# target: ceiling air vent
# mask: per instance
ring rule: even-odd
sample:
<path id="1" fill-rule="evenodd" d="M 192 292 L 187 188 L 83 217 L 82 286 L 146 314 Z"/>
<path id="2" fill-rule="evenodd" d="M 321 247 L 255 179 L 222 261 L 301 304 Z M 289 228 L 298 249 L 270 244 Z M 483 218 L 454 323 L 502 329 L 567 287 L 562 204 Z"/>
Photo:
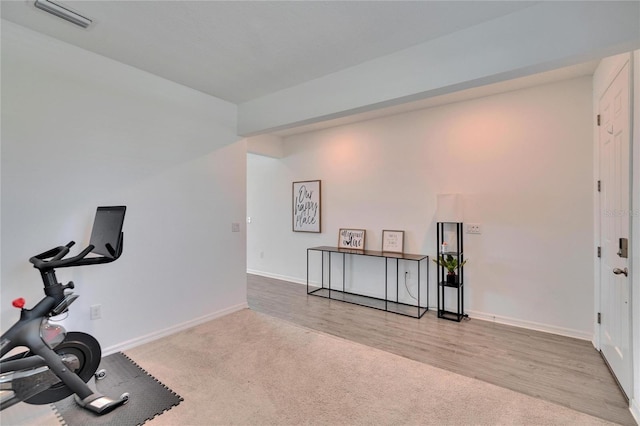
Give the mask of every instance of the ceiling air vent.
<path id="1" fill-rule="evenodd" d="M 92 22 L 92 20 L 86 17 L 81 15 L 65 6 L 59 4 L 49 0 L 35 0 L 34 6 L 37 8 L 70 22 L 83 28 L 87 28 Z"/>

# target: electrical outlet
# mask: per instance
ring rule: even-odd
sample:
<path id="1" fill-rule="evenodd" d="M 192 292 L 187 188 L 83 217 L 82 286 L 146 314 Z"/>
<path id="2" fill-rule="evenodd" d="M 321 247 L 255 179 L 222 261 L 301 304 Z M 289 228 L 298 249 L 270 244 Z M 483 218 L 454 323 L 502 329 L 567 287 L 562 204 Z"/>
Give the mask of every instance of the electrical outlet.
<path id="1" fill-rule="evenodd" d="M 476 223 L 469 223 L 467 224 L 466 225 L 466 233 L 469 234 L 481 234 L 481 225 Z"/>
<path id="2" fill-rule="evenodd" d="M 232 232 L 240 232 L 240 224 L 238 223 L 232 223 Z"/>
<path id="3" fill-rule="evenodd" d="M 101 304 L 97 304 L 95 305 L 91 305 L 90 308 L 90 319 L 93 320 L 101 319 Z"/>

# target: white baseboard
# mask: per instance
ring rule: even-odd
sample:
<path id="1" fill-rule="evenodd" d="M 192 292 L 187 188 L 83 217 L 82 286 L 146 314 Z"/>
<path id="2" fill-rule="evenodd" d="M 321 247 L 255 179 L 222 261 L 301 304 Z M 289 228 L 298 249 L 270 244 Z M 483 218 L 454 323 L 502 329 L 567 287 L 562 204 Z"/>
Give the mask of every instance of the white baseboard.
<path id="1" fill-rule="evenodd" d="M 294 277 L 286 276 L 262 271 L 247 269 L 247 273 L 250 274 L 262 276 L 266 277 L 295 283 L 305 285 L 307 284 L 306 280 Z"/>
<path id="2" fill-rule="evenodd" d="M 141 345 L 173 334 L 220 317 L 227 315 L 240 310 L 249 308 L 247 302 L 229 307 L 224 309 L 183 323 L 136 338 L 108 347 L 103 350 L 103 356 L 133 348 Z"/>
<path id="3" fill-rule="evenodd" d="M 471 318 L 493 322 L 517 327 L 559 335 L 584 340 L 593 341 L 593 336 L 591 333 L 545 324 L 490 314 L 482 312 L 467 310 L 466 312 L 469 316 Z"/>
<path id="4" fill-rule="evenodd" d="M 630 404 L 630 411 L 636 422 L 636 423 L 640 425 L 640 401 L 636 398 L 632 398 Z"/>

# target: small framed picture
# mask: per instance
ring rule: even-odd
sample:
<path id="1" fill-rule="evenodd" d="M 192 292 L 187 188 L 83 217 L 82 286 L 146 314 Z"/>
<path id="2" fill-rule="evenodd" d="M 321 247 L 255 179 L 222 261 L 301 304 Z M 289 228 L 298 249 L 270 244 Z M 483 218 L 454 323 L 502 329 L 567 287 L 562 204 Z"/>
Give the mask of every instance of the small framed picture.
<path id="1" fill-rule="evenodd" d="M 382 230 L 382 252 L 388 252 L 403 253 L 404 249 L 404 231 L 398 230 Z"/>
<path id="2" fill-rule="evenodd" d="M 293 182 L 292 189 L 292 228 L 294 232 L 306 232 L 321 233 L 321 180 L 315 180 L 313 181 L 307 181 Z"/>
<path id="3" fill-rule="evenodd" d="M 366 231 L 363 229 L 346 229 L 340 228 L 339 233 L 338 248 L 347 249 L 364 250 L 365 246 L 365 239 Z"/>

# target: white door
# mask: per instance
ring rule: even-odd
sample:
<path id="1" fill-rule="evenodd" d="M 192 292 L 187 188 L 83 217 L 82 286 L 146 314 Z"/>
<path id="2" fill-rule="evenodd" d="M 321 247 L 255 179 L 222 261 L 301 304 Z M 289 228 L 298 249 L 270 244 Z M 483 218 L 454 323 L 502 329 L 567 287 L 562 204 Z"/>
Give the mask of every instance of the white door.
<path id="1" fill-rule="evenodd" d="M 601 187 L 600 200 L 601 240 L 602 247 L 601 258 L 601 319 L 600 334 L 601 350 L 626 395 L 631 395 L 631 385 L 632 369 L 630 340 L 630 280 L 628 276 L 629 260 L 620 249 L 620 240 L 629 238 L 630 220 L 629 207 L 630 149 L 629 64 L 628 62 L 617 75 L 601 99 L 599 104 L 600 124 L 599 130 Z"/>

